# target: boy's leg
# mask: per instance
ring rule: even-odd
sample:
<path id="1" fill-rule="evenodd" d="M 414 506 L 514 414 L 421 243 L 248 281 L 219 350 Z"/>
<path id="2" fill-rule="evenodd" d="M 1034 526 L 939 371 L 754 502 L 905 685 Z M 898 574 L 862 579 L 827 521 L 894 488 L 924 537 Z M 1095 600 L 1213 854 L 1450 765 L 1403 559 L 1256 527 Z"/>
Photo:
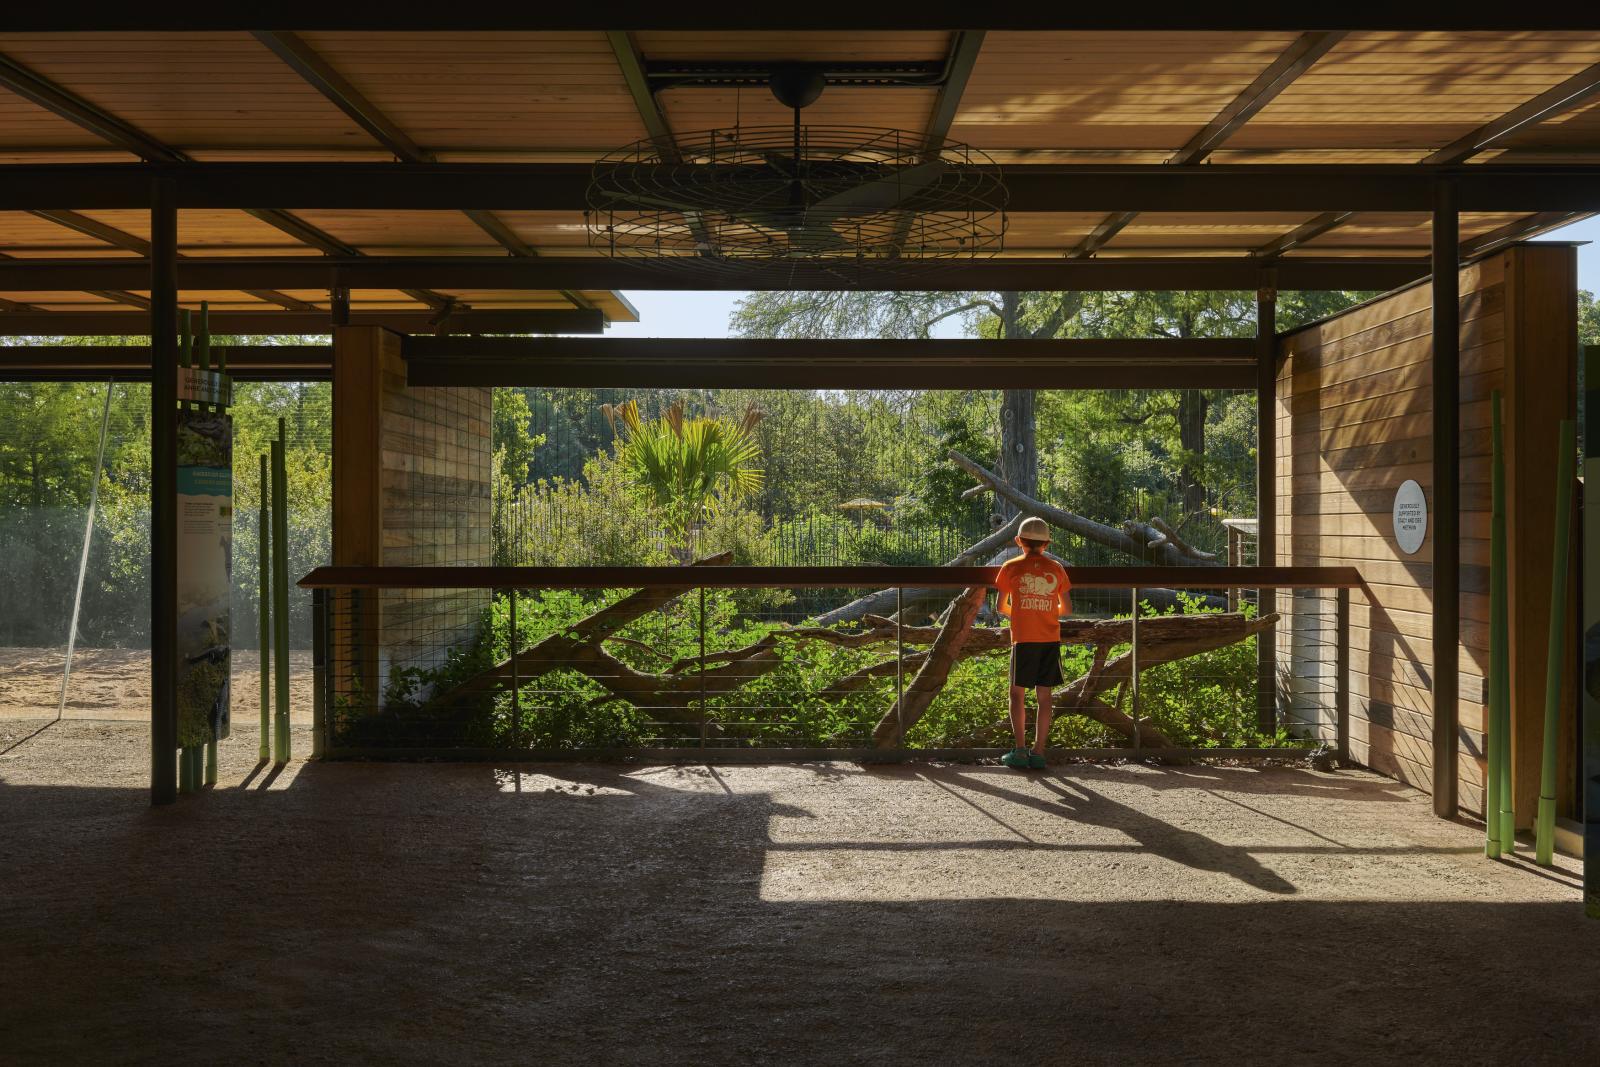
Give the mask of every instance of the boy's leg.
<path id="1" fill-rule="evenodd" d="M 1026 719 L 1025 698 L 1026 690 L 1023 686 L 1011 685 L 1010 690 L 1010 714 L 1011 724 L 1015 740 L 1015 749 L 1026 749 Z"/>
<path id="2" fill-rule="evenodd" d="M 1033 751 L 1042 755 L 1046 750 L 1053 717 L 1052 698 L 1052 687 L 1045 685 L 1036 687 L 1037 713 Z"/>

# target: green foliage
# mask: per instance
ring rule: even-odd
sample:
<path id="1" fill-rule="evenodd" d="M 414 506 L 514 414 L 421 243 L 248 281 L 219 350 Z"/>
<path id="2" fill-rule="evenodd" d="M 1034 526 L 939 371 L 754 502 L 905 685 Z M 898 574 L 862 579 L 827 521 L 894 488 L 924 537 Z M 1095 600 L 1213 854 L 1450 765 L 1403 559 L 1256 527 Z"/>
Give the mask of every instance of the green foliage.
<path id="1" fill-rule="evenodd" d="M 758 491 L 763 481 L 759 445 L 752 432 L 761 413 L 751 406 L 738 422 L 710 415 L 686 416 L 682 404 L 674 404 L 659 419 L 643 420 L 634 401 L 605 409 L 608 418 L 621 427 L 622 440 L 618 450 L 618 460 L 649 502 L 665 516 L 670 529 L 681 541 L 687 533 L 729 505 Z"/>
<path id="2" fill-rule="evenodd" d="M 500 561 L 532 566 L 588 566 L 665 565 L 673 561 L 667 550 L 667 517 L 647 499 L 640 499 L 635 484 L 613 456 L 599 453 L 584 465 L 582 480 L 553 479 L 522 487 L 496 499 L 498 543 L 503 554 L 515 549 L 515 558 Z"/>

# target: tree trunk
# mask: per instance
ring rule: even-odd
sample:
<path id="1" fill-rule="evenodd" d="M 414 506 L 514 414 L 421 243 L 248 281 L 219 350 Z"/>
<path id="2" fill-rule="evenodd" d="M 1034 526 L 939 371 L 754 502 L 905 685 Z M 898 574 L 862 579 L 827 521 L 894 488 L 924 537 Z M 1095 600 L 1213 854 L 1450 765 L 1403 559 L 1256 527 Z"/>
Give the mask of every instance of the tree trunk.
<path id="1" fill-rule="evenodd" d="M 1179 421 L 1180 443 L 1183 453 L 1180 474 L 1183 496 L 1183 506 L 1185 518 L 1205 509 L 1205 488 L 1200 474 L 1206 449 L 1205 431 L 1209 402 L 1201 390 L 1185 390 L 1180 393 L 1179 406 Z"/>
<path id="2" fill-rule="evenodd" d="M 902 741 L 902 723 L 913 723 L 919 719 L 944 686 L 952 668 L 959 658 L 987 593 L 987 587 L 967 588 L 953 603 L 949 616 L 909 686 L 881 720 L 874 731 L 873 740 L 880 747 L 894 747 Z"/>
<path id="3" fill-rule="evenodd" d="M 1038 496 L 1038 467 L 1035 408 L 1035 392 L 1031 390 L 1005 390 L 1002 395 L 1001 416 L 1001 448 L 997 466 L 1000 477 L 1027 497 Z M 1020 294 L 1012 292 L 1001 293 L 1002 312 L 1001 321 L 1002 336 L 1008 339 L 1024 337 L 1025 333 L 1020 324 Z M 996 512 L 1004 519 L 1010 519 L 1018 513 L 1016 505 L 1002 496 L 995 499 Z"/>

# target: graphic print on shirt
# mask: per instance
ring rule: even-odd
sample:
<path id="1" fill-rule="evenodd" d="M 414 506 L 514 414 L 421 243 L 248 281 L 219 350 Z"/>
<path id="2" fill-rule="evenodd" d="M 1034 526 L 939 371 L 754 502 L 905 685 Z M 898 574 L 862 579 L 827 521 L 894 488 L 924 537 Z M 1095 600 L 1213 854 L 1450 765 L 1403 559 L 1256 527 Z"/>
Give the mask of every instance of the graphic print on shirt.
<path id="1" fill-rule="evenodd" d="M 1056 591 L 1059 585 L 1059 578 L 1053 574 L 1046 575 L 1025 573 L 1018 577 L 1018 609 L 1026 611 L 1053 611 L 1056 606 Z"/>

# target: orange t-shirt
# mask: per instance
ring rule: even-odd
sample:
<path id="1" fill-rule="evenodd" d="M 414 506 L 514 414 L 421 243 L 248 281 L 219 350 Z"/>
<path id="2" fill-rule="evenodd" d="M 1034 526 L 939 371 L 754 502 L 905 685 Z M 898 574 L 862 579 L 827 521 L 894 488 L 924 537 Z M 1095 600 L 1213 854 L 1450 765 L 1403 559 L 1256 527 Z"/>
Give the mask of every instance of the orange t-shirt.
<path id="1" fill-rule="evenodd" d="M 1071 613 L 1069 580 L 1065 570 L 1059 563 L 1042 554 L 1026 553 L 1006 562 L 1000 569 L 994 585 L 1000 592 L 999 610 L 1011 619 L 1010 631 L 1012 643 L 1060 642 L 1060 616 Z"/>

